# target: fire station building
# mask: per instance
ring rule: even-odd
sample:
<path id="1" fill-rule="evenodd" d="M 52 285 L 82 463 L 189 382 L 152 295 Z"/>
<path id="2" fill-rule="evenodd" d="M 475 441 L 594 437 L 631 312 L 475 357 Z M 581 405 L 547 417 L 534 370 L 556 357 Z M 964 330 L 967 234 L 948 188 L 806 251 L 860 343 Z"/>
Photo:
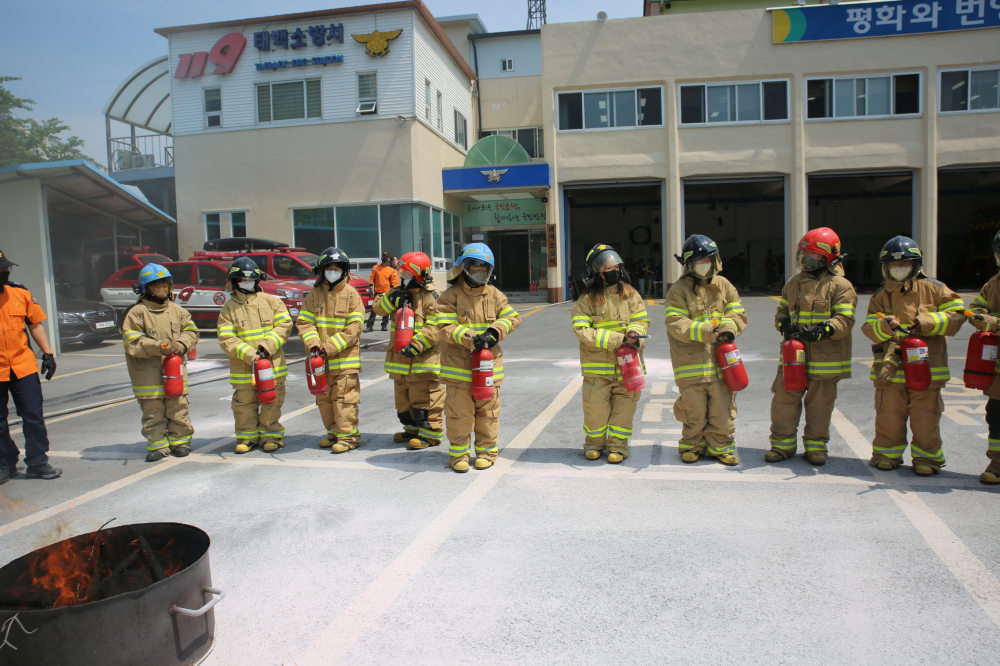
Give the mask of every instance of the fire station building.
<path id="1" fill-rule="evenodd" d="M 179 252 L 185 258 L 213 238 L 239 236 L 274 239 L 316 251 L 336 243 L 365 270 L 384 252 L 425 251 L 443 274 L 464 243 L 483 239 L 496 252 L 499 287 L 521 299 L 565 300 L 570 281 L 582 275 L 584 252 L 597 242 L 611 243 L 627 258 L 656 261 L 667 284 L 678 278 L 680 266 L 672 257 L 688 234 L 703 233 L 718 241 L 725 261 L 744 253 L 750 286 L 765 286 L 767 253 L 779 258 L 790 275 L 795 241 L 811 227 L 833 226 L 855 259 L 845 265 L 855 283 L 878 283 L 864 266 L 896 234 L 912 235 L 924 250 L 926 271 L 952 284 L 977 287 L 994 272 L 988 240 L 1000 225 L 1000 0 L 890 0 L 773 7 L 759 0 L 645 2 L 642 17 L 545 25 L 540 29 L 491 34 L 476 15 L 435 18 L 416 1 L 158 29 L 169 40 L 168 57 L 148 66 L 169 93 L 145 121 L 108 102 L 107 116 L 171 136 Z M 114 160 L 120 179 L 138 176 L 131 160 Z"/>

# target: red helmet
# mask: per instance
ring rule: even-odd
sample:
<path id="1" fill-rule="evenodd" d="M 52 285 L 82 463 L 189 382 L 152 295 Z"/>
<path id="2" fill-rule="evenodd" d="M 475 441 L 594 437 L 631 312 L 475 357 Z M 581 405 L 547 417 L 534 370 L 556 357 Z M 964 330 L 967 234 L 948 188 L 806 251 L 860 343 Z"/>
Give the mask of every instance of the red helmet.
<path id="1" fill-rule="evenodd" d="M 798 246 L 801 252 L 816 253 L 822 255 L 826 258 L 828 264 L 840 255 L 841 242 L 838 236 L 832 229 L 825 227 L 815 229 L 811 230 L 805 234 L 799 242 Z"/>
<path id="2" fill-rule="evenodd" d="M 424 252 L 410 252 L 403 255 L 396 264 L 400 270 L 410 274 L 416 278 L 420 284 L 424 284 L 431 279 L 432 267 L 431 259 Z"/>

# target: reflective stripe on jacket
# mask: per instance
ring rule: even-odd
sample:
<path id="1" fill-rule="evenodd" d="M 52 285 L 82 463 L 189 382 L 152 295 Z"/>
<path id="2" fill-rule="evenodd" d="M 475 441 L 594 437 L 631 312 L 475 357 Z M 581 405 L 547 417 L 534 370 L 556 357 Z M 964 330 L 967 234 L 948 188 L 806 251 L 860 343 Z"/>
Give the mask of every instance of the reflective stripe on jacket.
<path id="1" fill-rule="evenodd" d="M 384 368 L 387 373 L 404 376 L 413 375 L 415 379 L 423 380 L 437 378 L 440 372 L 440 359 L 438 319 L 436 306 L 437 302 L 432 283 L 406 291 L 413 302 L 410 306 L 414 311 L 413 334 L 411 345 L 422 353 L 411 359 L 394 352 L 394 346 L 396 331 L 396 316 L 390 318 L 390 342 L 386 352 Z M 372 307 L 378 316 L 392 315 L 398 310 L 391 305 L 387 294 L 375 298 Z"/>
<path id="2" fill-rule="evenodd" d="M 982 288 L 980 294 L 973 299 L 969 309 L 976 314 L 987 314 L 994 317 L 1000 317 L 1000 272 L 991 278 Z M 1000 399 L 1000 374 L 998 374 L 990 388 L 984 394 L 993 399 Z M 998 360 L 998 371 L 1000 371 L 1000 360 Z M 991 440 L 991 446 L 996 446 Z"/>
<path id="3" fill-rule="evenodd" d="M 918 333 L 928 344 L 928 348 L 932 381 L 930 389 L 942 388 L 950 378 L 948 361 L 946 337 L 954 335 L 965 321 L 964 304 L 959 295 L 939 281 L 921 275 L 917 279 L 904 283 L 886 280 L 883 285 L 871 298 L 862 332 L 875 343 L 873 347 L 874 358 L 870 374 L 870 378 L 878 388 L 902 388 L 905 384 L 904 374 L 901 369 L 885 381 L 876 380 L 884 359 L 885 343 L 894 338 L 901 344 L 906 335 L 901 332 L 895 334 L 878 314 L 891 315 L 897 318 L 903 327 L 910 327 L 919 316 L 922 327 L 931 327 L 927 333 Z"/>
<path id="4" fill-rule="evenodd" d="M 285 306 L 278 297 L 262 292 L 247 294 L 233 290 L 230 283 L 225 289 L 233 293 L 222 309 L 218 321 L 218 338 L 220 346 L 230 359 L 230 383 L 235 388 L 245 388 L 251 385 L 252 363 L 259 347 L 263 347 L 268 353 L 277 380 L 282 381 L 287 374 L 283 345 L 288 340 L 292 327 L 292 319 Z"/>
<path id="5" fill-rule="evenodd" d="M 454 282 L 439 298 L 437 304 L 437 319 L 441 337 L 441 381 L 447 384 L 467 388 L 471 385 L 471 352 L 475 349 L 471 338 L 491 328 L 496 332 L 500 342 L 520 325 L 520 315 L 508 304 L 507 297 L 499 290 L 491 285 L 472 288 L 459 276 Z M 494 386 L 503 384 L 502 348 L 498 345 L 491 349 L 494 356 Z"/>
<path id="6" fill-rule="evenodd" d="M 171 301 L 160 304 L 144 297 L 129 309 L 122 323 L 122 335 L 126 358 L 126 363 L 135 396 L 139 399 L 164 398 L 163 377 L 163 362 L 165 358 L 161 350 L 161 343 L 181 342 L 187 352 L 198 343 L 199 334 L 188 310 Z M 181 356 L 185 396 L 188 392 L 187 357 Z"/>
<path id="7" fill-rule="evenodd" d="M 589 295 L 585 294 L 576 302 L 571 317 L 573 330 L 579 340 L 581 371 L 584 376 L 602 376 L 614 379 L 621 379 L 617 369 L 616 351 L 621 347 L 627 332 L 634 332 L 640 335 L 647 335 L 650 321 L 641 296 L 636 290 L 629 287 L 628 295 L 624 298 L 618 294 L 617 286 L 604 289 L 604 301 L 595 307 L 591 302 Z M 643 358 L 640 344 L 639 357 Z"/>
<path id="8" fill-rule="evenodd" d="M 855 322 L 857 295 L 852 285 L 843 275 L 843 270 L 838 264 L 833 271 L 823 270 L 818 275 L 803 271 L 794 276 L 785 284 L 775 317 L 776 325 L 778 319 L 787 318 L 797 330 L 814 325 L 829 324 L 833 330 L 832 336 L 816 342 L 804 342 L 808 377 L 812 379 L 836 380 L 851 377 L 852 337 L 851 332 Z M 783 362 L 779 353 L 779 366 Z"/>
<path id="9" fill-rule="evenodd" d="M 746 329 L 748 319 L 737 291 L 727 279 L 719 275 L 714 275 L 710 282 L 685 271 L 669 290 L 665 300 L 665 317 L 675 382 L 679 386 L 683 386 L 722 380 L 722 374 L 717 362 L 713 320 L 718 320 L 718 327 L 724 326 L 738 336 Z M 721 268 L 721 263 L 717 263 L 717 269 Z"/>
<path id="10" fill-rule="evenodd" d="M 331 289 L 324 283 L 311 290 L 306 297 L 296 323 L 297 329 L 306 349 L 318 346 L 327 353 L 327 373 L 333 376 L 359 373 L 361 369 L 360 338 L 364 320 L 364 306 L 360 296 L 345 278 Z"/>

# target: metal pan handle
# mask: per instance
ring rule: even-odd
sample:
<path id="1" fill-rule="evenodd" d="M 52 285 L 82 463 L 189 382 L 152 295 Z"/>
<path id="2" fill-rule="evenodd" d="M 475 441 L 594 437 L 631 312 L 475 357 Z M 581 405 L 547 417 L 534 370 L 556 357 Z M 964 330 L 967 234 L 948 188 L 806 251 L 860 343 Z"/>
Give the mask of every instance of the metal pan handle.
<path id="1" fill-rule="evenodd" d="M 220 589 L 204 586 L 202 586 L 202 590 L 215 596 L 203 606 L 199 609 L 193 610 L 179 607 L 175 605 L 170 608 L 170 613 L 182 615 L 190 617 L 198 617 L 203 615 L 212 608 L 225 597 L 225 593 Z"/>

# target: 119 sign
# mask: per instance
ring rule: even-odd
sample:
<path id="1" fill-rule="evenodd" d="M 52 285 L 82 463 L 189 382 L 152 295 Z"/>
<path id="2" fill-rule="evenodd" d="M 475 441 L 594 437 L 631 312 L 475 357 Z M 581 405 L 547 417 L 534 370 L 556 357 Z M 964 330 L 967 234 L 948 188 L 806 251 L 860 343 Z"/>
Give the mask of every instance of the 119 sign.
<path id="1" fill-rule="evenodd" d="M 184 78 L 199 77 L 203 75 L 207 62 L 211 61 L 216 66 L 213 74 L 227 74 L 232 72 L 246 44 L 246 37 L 237 31 L 226 35 L 217 41 L 210 52 L 199 52 L 191 54 L 181 54 L 174 78 L 180 79 Z"/>

